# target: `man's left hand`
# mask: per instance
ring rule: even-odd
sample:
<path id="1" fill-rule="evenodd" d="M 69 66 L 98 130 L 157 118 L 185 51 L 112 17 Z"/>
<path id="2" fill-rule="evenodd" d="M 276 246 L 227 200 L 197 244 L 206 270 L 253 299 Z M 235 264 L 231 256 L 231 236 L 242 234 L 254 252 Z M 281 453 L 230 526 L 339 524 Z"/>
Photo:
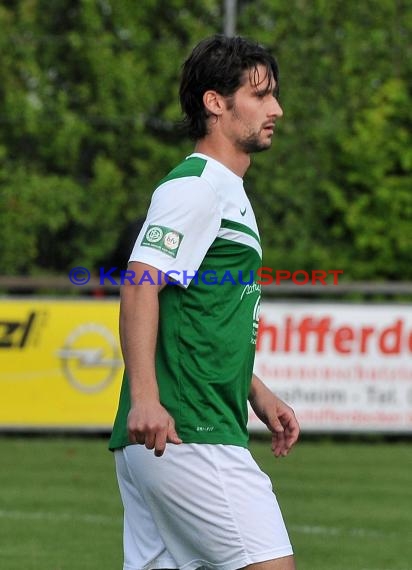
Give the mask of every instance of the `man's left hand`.
<path id="1" fill-rule="evenodd" d="M 300 428 L 293 409 L 284 402 L 269 390 L 258 377 L 254 375 L 253 377 L 251 393 L 249 399 L 251 406 L 256 414 L 266 425 L 272 433 L 272 451 L 276 457 L 286 456 L 296 442 L 299 436 Z"/>

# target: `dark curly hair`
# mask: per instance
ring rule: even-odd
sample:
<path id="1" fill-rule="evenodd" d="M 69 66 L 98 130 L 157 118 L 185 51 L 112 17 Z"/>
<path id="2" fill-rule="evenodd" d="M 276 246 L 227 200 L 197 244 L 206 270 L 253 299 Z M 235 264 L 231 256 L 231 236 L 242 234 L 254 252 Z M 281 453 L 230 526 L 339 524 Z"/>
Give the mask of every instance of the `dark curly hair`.
<path id="1" fill-rule="evenodd" d="M 214 90 L 224 96 L 231 97 L 244 82 L 244 72 L 249 69 L 253 77 L 257 80 L 257 65 L 263 65 L 267 69 L 267 77 L 273 77 L 276 82 L 276 91 L 278 91 L 278 66 L 276 61 L 263 46 L 253 41 L 240 37 L 229 37 L 222 35 L 215 35 L 201 41 L 194 49 L 183 65 L 179 94 L 181 107 L 184 114 L 183 125 L 192 139 L 199 140 L 207 134 L 207 122 L 208 114 L 203 103 L 203 95 L 208 90 Z M 270 89 L 270 81 L 267 88 Z"/>

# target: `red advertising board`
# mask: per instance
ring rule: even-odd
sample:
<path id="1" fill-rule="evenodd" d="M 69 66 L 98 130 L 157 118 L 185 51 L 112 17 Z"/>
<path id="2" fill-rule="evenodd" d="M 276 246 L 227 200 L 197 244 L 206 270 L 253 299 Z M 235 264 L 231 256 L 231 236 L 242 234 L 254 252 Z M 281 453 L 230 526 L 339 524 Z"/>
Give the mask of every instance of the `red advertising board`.
<path id="1" fill-rule="evenodd" d="M 261 306 L 257 344 L 255 371 L 275 393 L 292 405 L 304 431 L 321 432 L 355 432 L 412 433 L 412 305 L 402 305 L 283 303 L 265 303 Z M 251 430 L 261 429 L 262 425 L 251 413 L 249 425 Z"/>

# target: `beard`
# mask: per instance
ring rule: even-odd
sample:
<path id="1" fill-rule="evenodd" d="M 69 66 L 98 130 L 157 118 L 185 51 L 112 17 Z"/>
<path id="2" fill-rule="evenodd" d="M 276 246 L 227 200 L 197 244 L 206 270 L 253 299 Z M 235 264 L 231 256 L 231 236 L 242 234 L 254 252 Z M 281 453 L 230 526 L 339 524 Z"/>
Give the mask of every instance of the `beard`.
<path id="1" fill-rule="evenodd" d="M 233 104 L 230 108 L 233 118 L 241 123 L 245 127 L 247 128 L 248 134 L 244 135 L 243 137 L 236 140 L 235 145 L 239 150 L 248 154 L 259 152 L 266 150 L 271 147 L 272 142 L 270 138 L 264 141 L 261 140 L 262 132 L 263 128 L 259 131 L 254 131 L 249 124 L 244 121 L 238 112 L 236 106 Z"/>
<path id="2" fill-rule="evenodd" d="M 266 150 L 271 147 L 271 139 L 263 142 L 260 138 L 260 133 L 254 133 L 256 132 L 250 134 L 246 137 L 236 141 L 236 145 L 238 149 L 248 154 L 260 152 Z"/>

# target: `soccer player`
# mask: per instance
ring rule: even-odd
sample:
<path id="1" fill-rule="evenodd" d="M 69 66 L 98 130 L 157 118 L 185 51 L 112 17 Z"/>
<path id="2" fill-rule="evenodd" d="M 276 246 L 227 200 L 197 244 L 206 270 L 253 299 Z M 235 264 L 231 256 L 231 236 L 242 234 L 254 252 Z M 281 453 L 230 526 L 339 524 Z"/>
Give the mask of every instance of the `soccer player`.
<path id="1" fill-rule="evenodd" d="M 248 452 L 247 401 L 271 431 L 274 456 L 286 456 L 298 437 L 299 427 L 292 409 L 279 399 L 252 373 L 259 313 L 260 287 L 252 278 L 261 264 L 261 245 L 253 210 L 244 190 L 242 179 L 249 166 L 251 153 L 269 149 L 282 110 L 278 101 L 278 68 L 275 60 L 262 46 L 243 38 L 217 35 L 199 42 L 184 64 L 180 88 L 180 99 L 189 133 L 196 142 L 194 152 L 159 182 L 130 258 L 129 275 L 135 277 L 121 288 L 120 335 L 126 369 L 110 446 L 115 452 L 117 475 L 124 508 L 124 570 L 177 569 L 194 570 L 201 567 L 217 570 L 291 570 L 295 569 L 291 545 L 269 478 L 261 471 Z"/>

